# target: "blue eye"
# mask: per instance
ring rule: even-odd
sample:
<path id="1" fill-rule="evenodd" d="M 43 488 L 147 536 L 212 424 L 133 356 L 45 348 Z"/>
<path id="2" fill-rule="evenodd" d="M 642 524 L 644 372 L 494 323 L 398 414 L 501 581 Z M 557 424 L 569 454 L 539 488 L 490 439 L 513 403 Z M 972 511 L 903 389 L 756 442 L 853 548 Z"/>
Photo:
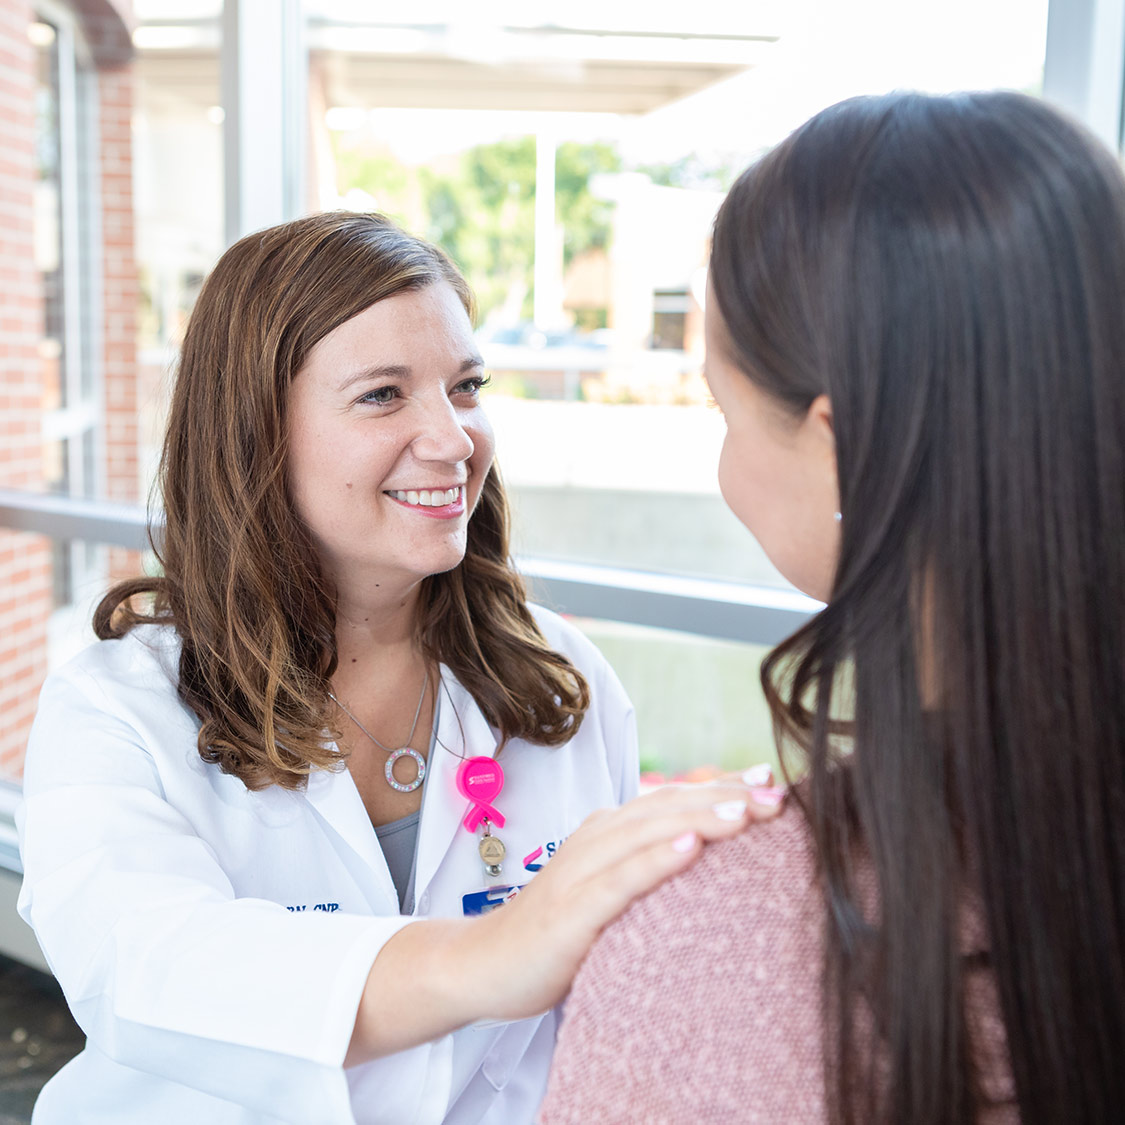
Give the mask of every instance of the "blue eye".
<path id="1" fill-rule="evenodd" d="M 475 376 L 463 381 L 455 388 L 458 392 L 476 395 L 485 387 L 489 385 L 491 381 L 491 375 Z"/>
<path id="2" fill-rule="evenodd" d="M 389 405 L 395 398 L 399 397 L 399 389 L 394 386 L 382 386 L 367 392 L 356 401 L 362 403 L 380 405 Z"/>

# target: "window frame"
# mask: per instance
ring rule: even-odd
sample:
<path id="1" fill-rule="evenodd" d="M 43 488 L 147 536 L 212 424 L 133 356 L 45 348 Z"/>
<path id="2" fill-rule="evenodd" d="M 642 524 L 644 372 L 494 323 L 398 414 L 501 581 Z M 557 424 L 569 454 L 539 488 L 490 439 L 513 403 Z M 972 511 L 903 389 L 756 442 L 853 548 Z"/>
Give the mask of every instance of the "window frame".
<path id="1" fill-rule="evenodd" d="M 104 387 L 101 340 L 102 305 L 100 293 L 101 245 L 97 74 L 91 49 L 72 10 L 57 0 L 34 0 L 32 16 L 55 29 L 58 58 L 58 94 L 60 237 L 63 291 L 62 313 L 64 405 L 42 415 L 42 439 L 66 443 L 65 487 L 71 496 L 92 497 L 105 493 Z M 63 612 L 76 601 L 77 591 L 103 578 L 107 559 L 100 545 L 66 540 L 60 545 L 67 558 L 67 578 L 58 609 Z"/>

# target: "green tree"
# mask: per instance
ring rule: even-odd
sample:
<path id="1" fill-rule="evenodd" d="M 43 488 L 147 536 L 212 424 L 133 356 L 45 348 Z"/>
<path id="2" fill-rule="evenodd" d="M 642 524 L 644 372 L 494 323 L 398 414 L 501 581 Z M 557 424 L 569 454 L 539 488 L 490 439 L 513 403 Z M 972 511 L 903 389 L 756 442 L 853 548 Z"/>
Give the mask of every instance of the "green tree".
<path id="1" fill-rule="evenodd" d="M 359 148 L 347 148 L 340 144 L 337 137 L 333 135 L 337 190 L 342 196 L 354 188 L 362 189 L 375 199 L 381 211 L 410 226 L 412 197 L 415 193 L 413 171 L 389 155 Z"/>
<path id="2" fill-rule="evenodd" d="M 525 317 L 531 315 L 532 283 L 534 268 L 535 138 L 526 136 L 473 147 L 462 155 L 457 186 L 461 194 L 464 223 L 458 238 L 461 256 L 457 258 L 477 292 L 482 317 L 514 295 L 523 295 L 520 314 Z"/>
<path id="3" fill-rule="evenodd" d="M 442 245 L 466 272 L 476 289 L 482 313 L 486 315 L 516 292 L 523 293 L 521 316 L 530 317 L 533 306 L 536 146 L 535 137 L 527 136 L 473 147 L 463 154 L 457 171 L 443 176 L 425 168 L 421 173 L 422 191 L 428 213 L 427 236 Z M 612 204 L 595 198 L 589 191 L 589 179 L 593 174 L 620 170 L 621 159 L 613 145 L 565 142 L 556 149 L 556 214 L 564 232 L 564 262 L 588 249 L 607 246 L 612 222 Z"/>
<path id="4" fill-rule="evenodd" d="M 467 275 L 476 292 L 482 317 L 508 300 L 520 299 L 520 316 L 530 317 L 533 306 L 536 140 L 529 135 L 476 146 L 464 152 L 450 170 L 449 163 L 408 168 L 387 155 L 356 148 L 336 147 L 338 189 L 342 194 L 357 186 L 375 197 L 381 209 L 443 247 Z M 568 264 L 579 253 L 608 245 L 612 224 L 612 203 L 594 198 L 588 187 L 592 174 L 619 171 L 622 160 L 613 144 L 564 142 L 556 149 L 556 216 L 564 231 L 564 262 Z"/>
<path id="5" fill-rule="evenodd" d="M 564 232 L 564 260 L 567 265 L 576 256 L 590 249 L 604 249 L 608 245 L 613 219 L 613 202 L 596 198 L 589 190 L 589 179 L 597 174 L 621 171 L 621 158 L 615 146 L 607 143 L 585 144 L 566 142 L 559 145 L 556 151 L 556 212 Z"/>
<path id="6" fill-rule="evenodd" d="M 648 174 L 654 184 L 692 190 L 727 191 L 742 170 L 743 162 L 726 159 L 706 159 L 696 152 L 691 152 L 673 161 L 638 166 L 636 170 Z"/>

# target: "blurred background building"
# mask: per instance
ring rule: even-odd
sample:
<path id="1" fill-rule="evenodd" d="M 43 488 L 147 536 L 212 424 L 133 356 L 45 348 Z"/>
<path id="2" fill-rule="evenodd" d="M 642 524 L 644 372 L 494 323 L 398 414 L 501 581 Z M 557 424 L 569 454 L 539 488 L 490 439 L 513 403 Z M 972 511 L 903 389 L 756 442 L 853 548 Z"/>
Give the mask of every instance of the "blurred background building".
<path id="1" fill-rule="evenodd" d="M 34 961 L 37 951 L 11 910 L 19 869 L 12 824 L 27 733 L 45 670 L 91 640 L 90 610 L 110 579 L 153 564 L 145 549 L 145 516 L 179 339 L 203 278 L 226 245 L 245 232 L 322 208 L 379 209 L 447 248 L 478 292 L 480 346 L 495 379 L 487 400 L 516 511 L 518 555 L 538 597 L 574 615 L 615 664 L 638 705 L 645 766 L 671 775 L 706 766 L 738 767 L 773 755 L 757 678 L 761 654 L 817 607 L 786 586 L 719 498 L 714 476 L 723 427 L 701 380 L 701 321 L 710 225 L 723 194 L 742 167 L 814 111 L 846 95 L 904 87 L 938 90 L 1005 86 L 1055 98 L 1120 150 L 1125 0 L 697 0 L 690 5 L 534 0 L 473 5 L 423 0 L 410 6 L 343 0 L 0 0 L 0 948 Z"/>

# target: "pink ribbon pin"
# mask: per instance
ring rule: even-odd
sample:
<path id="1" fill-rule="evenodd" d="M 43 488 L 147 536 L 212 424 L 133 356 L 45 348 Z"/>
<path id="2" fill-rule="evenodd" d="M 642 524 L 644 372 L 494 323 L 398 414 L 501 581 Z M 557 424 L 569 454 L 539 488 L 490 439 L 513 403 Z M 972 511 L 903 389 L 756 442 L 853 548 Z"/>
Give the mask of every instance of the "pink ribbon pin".
<path id="1" fill-rule="evenodd" d="M 465 828 L 474 832 L 484 818 L 500 827 L 505 825 L 505 817 L 490 803 L 499 796 L 504 784 L 503 770 L 498 762 L 488 756 L 478 756 L 464 761 L 458 769 L 457 786 L 460 793 L 470 801 L 472 806 L 463 821 Z"/>

